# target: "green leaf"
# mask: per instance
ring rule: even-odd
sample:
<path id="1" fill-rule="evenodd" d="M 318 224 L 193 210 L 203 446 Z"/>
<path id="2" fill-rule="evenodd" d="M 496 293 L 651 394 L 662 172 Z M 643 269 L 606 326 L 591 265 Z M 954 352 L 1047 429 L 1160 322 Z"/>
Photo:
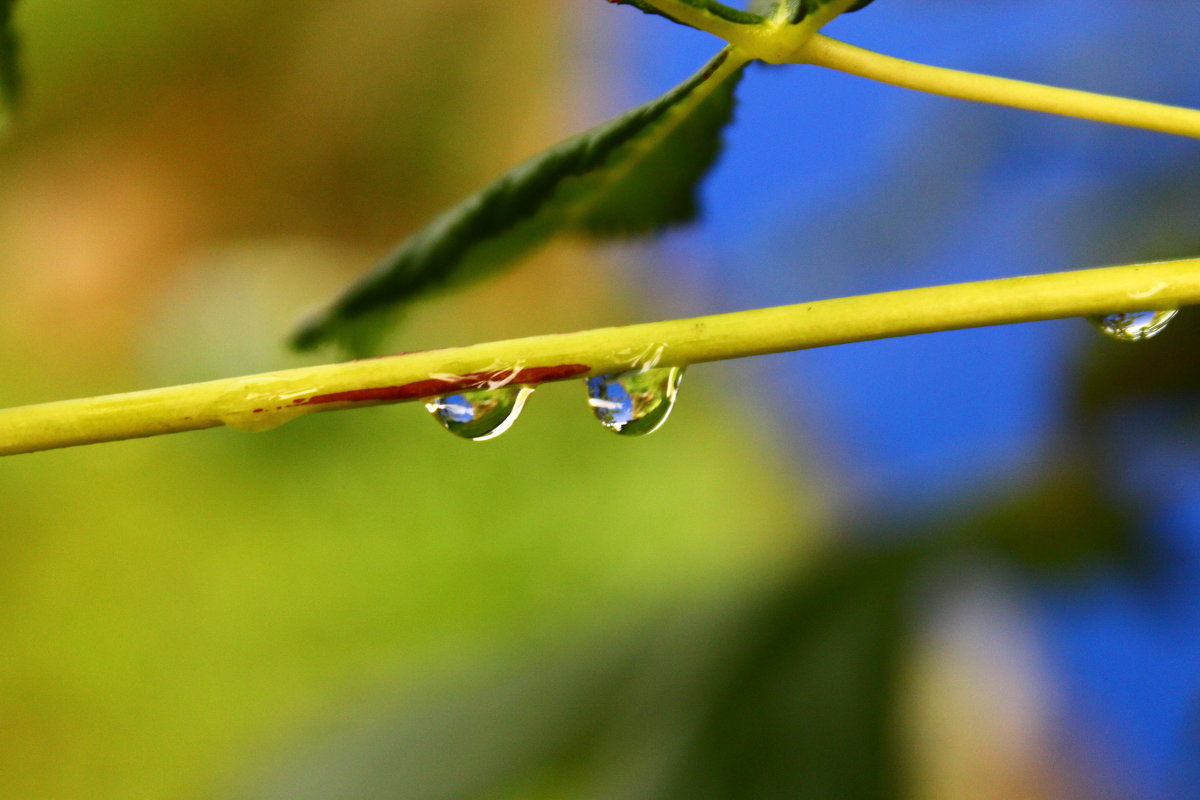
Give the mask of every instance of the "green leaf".
<path id="1" fill-rule="evenodd" d="M 12 18 L 16 0 L 0 0 L 0 131 L 4 128 L 10 114 L 18 99 L 20 85 L 17 58 L 18 45 L 17 38 L 12 26 Z"/>
<path id="2" fill-rule="evenodd" d="M 749 11 L 744 11 L 726 6 L 714 0 L 672 0 L 678 3 L 717 17 L 726 21 L 741 24 L 758 24 L 765 21 L 762 16 L 754 12 L 753 8 Z M 656 7 L 645 0 L 610 0 L 610 2 L 632 6 L 646 13 L 660 16 L 679 22 L 668 11 L 664 11 Z"/>
<path id="3" fill-rule="evenodd" d="M 575 137 L 514 168 L 483 189 L 434 219 L 295 333 L 291 342 L 297 349 L 309 349 L 334 340 L 359 353 L 371 350 L 385 316 L 413 299 L 501 268 L 557 233 L 567 231 L 605 237 L 644 234 L 693 219 L 697 213 L 695 189 L 719 153 L 721 132 L 732 116 L 734 91 L 746 61 L 727 48 L 692 78 L 660 98 Z"/>
<path id="4" fill-rule="evenodd" d="M 809 16 L 837 0 L 752 0 L 748 11 L 770 18 L 775 15 L 780 5 L 785 6 L 788 19 L 790 23 L 797 24 Z M 859 10 L 870 4 L 874 0 L 858 0 L 842 13 L 847 13 Z"/>
<path id="5" fill-rule="evenodd" d="M 944 532 L 987 558 L 998 557 L 1016 567 L 1018 574 L 1063 582 L 1077 581 L 1099 570 L 1108 573 L 1119 568 L 1135 574 L 1149 565 L 1154 557 L 1138 534 L 1138 519 L 1145 519 L 1148 511 L 1134 499 L 1115 497 L 1093 462 L 1077 457 L 1064 459 L 1022 492 L 994 499 L 990 503 L 970 509 L 963 517 L 950 521 Z"/>
<path id="6" fill-rule="evenodd" d="M 820 559 L 812 571 L 739 622 L 739 638 L 728 642 L 708 641 L 724 669 L 710 671 L 705 692 L 690 705 L 697 722 L 674 772 L 666 776 L 656 796 L 663 798 L 896 798 L 910 796 L 903 785 L 903 741 L 899 730 L 901 686 L 904 662 L 913 637 L 913 605 L 922 567 L 928 564 L 925 553 L 884 548 L 876 552 L 847 552 Z"/>

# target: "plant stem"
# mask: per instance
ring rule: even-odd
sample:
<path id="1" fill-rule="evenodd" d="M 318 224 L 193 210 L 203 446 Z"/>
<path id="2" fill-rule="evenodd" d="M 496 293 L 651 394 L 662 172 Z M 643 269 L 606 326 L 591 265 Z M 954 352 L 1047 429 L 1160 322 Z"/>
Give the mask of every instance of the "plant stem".
<path id="1" fill-rule="evenodd" d="M 1192 137 L 1200 137 L 1200 111 L 1149 102 L 1109 96 L 966 72 L 917 63 L 877 53 L 818 34 L 811 37 L 792 59 L 796 63 L 808 63 L 911 89 L 958 98 L 1062 115 Z"/>
<path id="2" fill-rule="evenodd" d="M 645 4 L 677 22 L 717 36 L 752 58 L 775 64 L 787 63 L 819 29 L 854 4 L 854 0 L 828 0 L 797 23 L 788 22 L 789 10 L 787 4 L 781 4 L 772 18 L 755 22 L 733 20 L 730 15 L 741 13 L 727 7 L 720 13 L 685 0 L 644 0 Z M 744 14 L 749 18 L 756 15 Z M 609 0 L 616 3 L 623 0 Z"/>
<path id="3" fill-rule="evenodd" d="M 687 319 L 535 337 L 320 366 L 137 392 L 0 410 L 0 456 L 226 425 L 245 430 L 266 430 L 307 413 L 405 401 L 506 384 L 534 384 L 655 366 L 674 366 L 953 329 L 1200 304 L 1200 258 L 914 289 Z"/>

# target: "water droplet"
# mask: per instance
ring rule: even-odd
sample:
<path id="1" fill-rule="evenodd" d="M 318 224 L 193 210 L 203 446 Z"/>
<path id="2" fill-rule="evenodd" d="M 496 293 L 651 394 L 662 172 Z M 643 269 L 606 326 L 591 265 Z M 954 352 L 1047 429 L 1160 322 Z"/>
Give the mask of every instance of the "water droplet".
<path id="1" fill-rule="evenodd" d="M 260 432 L 273 430 L 313 410 L 301 403 L 299 399 L 314 394 L 311 389 L 296 391 L 290 387 L 282 391 L 279 382 L 273 378 L 256 376 L 232 382 L 215 402 L 215 409 L 221 422 L 229 428 L 245 432 Z"/>
<path id="2" fill-rule="evenodd" d="M 621 435 L 638 436 L 652 433 L 664 423 L 674 406 L 683 372 L 683 367 L 672 367 L 627 372 L 615 375 L 596 376 L 585 380 L 589 402 L 597 419 L 607 428 Z"/>
<path id="3" fill-rule="evenodd" d="M 458 436 L 475 441 L 483 441 L 494 438 L 508 430 L 519 416 L 527 399 L 534 389 L 527 386 L 508 386 L 503 388 L 468 391 L 434 398 L 425 403 L 426 408 L 443 428 Z"/>
<path id="4" fill-rule="evenodd" d="M 1121 341 L 1134 342 L 1150 338 L 1161 332 L 1178 312 L 1177 308 L 1166 310 L 1117 313 L 1090 318 L 1093 324 L 1110 337 Z"/>
<path id="5" fill-rule="evenodd" d="M 229 428 L 243 432 L 263 432 L 273 430 L 303 415 L 306 411 L 302 409 L 287 409 L 278 411 L 262 409 L 257 411 L 247 412 L 232 412 L 222 416 L 221 421 Z"/>

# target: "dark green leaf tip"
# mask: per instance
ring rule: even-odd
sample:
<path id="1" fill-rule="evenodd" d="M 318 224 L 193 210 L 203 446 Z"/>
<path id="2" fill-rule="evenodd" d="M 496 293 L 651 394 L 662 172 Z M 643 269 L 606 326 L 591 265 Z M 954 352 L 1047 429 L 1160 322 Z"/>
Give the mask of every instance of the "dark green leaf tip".
<path id="1" fill-rule="evenodd" d="M 745 11 L 727 6 L 713 0 L 678 0 L 683 4 L 733 23 L 752 25 L 759 24 L 765 21 L 764 17 L 751 11 Z M 609 0 L 610 3 L 632 6 L 646 13 L 664 17 L 678 23 L 679 21 L 666 12 L 659 9 L 646 0 Z"/>
<path id="2" fill-rule="evenodd" d="M 13 26 L 13 13 L 17 0 L 0 0 L 0 107 L 0 119 L 4 116 L 4 112 L 16 106 L 20 92 L 20 84 L 18 64 L 18 41 Z"/>

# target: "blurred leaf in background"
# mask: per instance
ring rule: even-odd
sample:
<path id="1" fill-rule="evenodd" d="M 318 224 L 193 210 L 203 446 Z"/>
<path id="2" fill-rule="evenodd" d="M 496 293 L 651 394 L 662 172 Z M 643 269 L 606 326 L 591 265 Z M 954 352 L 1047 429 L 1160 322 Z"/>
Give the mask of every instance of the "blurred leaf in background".
<path id="1" fill-rule="evenodd" d="M 915 530 L 891 529 L 882 521 L 843 537 L 861 544 L 832 546 L 795 573 L 758 586 L 744 584 L 739 593 L 699 591 L 688 606 L 651 625 L 594 641 L 565 660 L 559 652 L 465 685 L 435 688 L 406 702 L 383 697 L 344 714 L 337 726 L 292 749 L 269 773 L 248 779 L 251 789 L 232 792 L 233 798 L 413 798 L 573 797 L 586 798 L 884 798 L 956 796 L 954 784 L 916 775 L 914 753 L 922 751 L 908 698 L 933 594 L 979 581 L 981 576 L 1006 574 L 1010 592 L 1020 592 L 1020 580 L 1073 583 L 1099 569 L 1134 564 L 1133 514 L 1097 493 L 1087 474 L 1068 471 L 1046 475 L 1047 484 L 1009 498 L 990 498 L 948 520 L 923 520 Z M 1067 796 L 1060 771 L 1043 762 L 1044 775 L 1023 774 L 1017 765 L 989 765 L 995 785 L 957 787 L 978 797 Z M 976 738 L 977 717 L 954 733 Z M 924 761 L 945 764 L 946 756 L 928 753 Z M 934 733 L 948 740 L 954 736 L 935 725 Z M 1051 795 L 1057 780 L 1065 793 Z"/>
<path id="2" fill-rule="evenodd" d="M 15 0 L 0 0 L 0 134 L 7 125 L 13 108 L 17 102 L 20 90 L 19 59 L 19 44 L 13 21 Z"/>

